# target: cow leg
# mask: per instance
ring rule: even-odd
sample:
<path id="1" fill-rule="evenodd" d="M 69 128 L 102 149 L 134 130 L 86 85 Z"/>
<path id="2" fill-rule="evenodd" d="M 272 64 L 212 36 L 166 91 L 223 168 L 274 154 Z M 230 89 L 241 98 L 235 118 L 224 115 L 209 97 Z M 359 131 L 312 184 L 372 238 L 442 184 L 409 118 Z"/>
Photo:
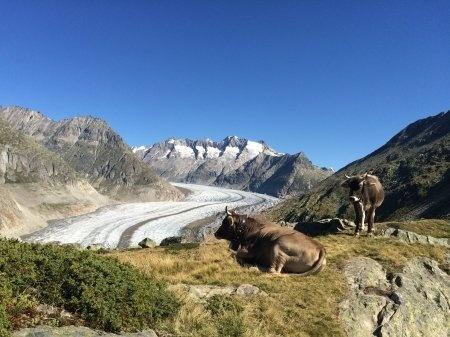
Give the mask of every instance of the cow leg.
<path id="1" fill-rule="evenodd" d="M 361 230 L 363 231 L 366 227 L 366 221 L 367 223 L 370 217 L 370 210 L 366 210 L 368 211 L 364 211 L 364 222 L 363 220 Z"/>
<path id="2" fill-rule="evenodd" d="M 240 264 L 251 263 L 251 260 L 252 262 L 254 256 L 249 251 L 247 247 L 242 247 L 242 246 L 237 250 L 236 255 L 236 259 Z"/>
<path id="3" fill-rule="evenodd" d="M 373 229 L 375 214 L 375 208 L 373 207 L 369 209 L 368 222 L 368 234 L 372 234 L 373 233 Z"/>
<path id="4" fill-rule="evenodd" d="M 269 272 L 275 274 L 280 274 L 287 260 L 287 256 L 279 249 L 278 245 L 274 245 L 271 252 L 270 256 L 271 262 Z"/>
<path id="5" fill-rule="evenodd" d="M 356 219 L 356 223 L 355 236 L 359 235 L 363 227 L 365 220 L 365 213 L 363 207 L 363 205 L 359 203 L 355 203 L 354 205 L 355 209 Z"/>

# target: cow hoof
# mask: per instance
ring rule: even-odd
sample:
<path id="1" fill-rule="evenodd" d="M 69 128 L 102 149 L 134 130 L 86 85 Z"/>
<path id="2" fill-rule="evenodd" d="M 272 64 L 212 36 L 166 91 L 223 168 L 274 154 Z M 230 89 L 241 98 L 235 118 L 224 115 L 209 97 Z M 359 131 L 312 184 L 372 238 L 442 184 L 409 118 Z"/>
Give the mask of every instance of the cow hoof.
<path id="1" fill-rule="evenodd" d="M 354 235 L 356 237 L 358 237 L 360 234 L 360 232 L 355 232 Z"/>
<path id="2" fill-rule="evenodd" d="M 271 275 L 276 275 L 280 273 L 274 268 L 270 268 L 269 270 L 268 268 L 268 273 Z"/>

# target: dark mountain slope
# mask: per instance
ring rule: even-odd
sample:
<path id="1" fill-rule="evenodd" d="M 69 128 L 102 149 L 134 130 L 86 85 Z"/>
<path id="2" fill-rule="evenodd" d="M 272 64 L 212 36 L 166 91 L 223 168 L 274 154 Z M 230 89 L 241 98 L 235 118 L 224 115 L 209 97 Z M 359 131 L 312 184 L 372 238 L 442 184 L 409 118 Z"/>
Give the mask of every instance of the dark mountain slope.
<path id="1" fill-rule="evenodd" d="M 0 183 L 33 183 L 37 182 L 54 183 L 74 183 L 80 178 L 70 166 L 56 154 L 48 150 L 28 137 L 13 129 L 4 121 L 0 118 Z"/>
<path id="2" fill-rule="evenodd" d="M 336 216 L 353 216 L 348 204 L 346 192 L 340 185 L 346 174 L 350 175 L 358 173 L 371 172 L 379 177 L 386 190 L 386 197 L 382 206 L 377 211 L 377 220 L 395 219 L 426 218 L 434 217 L 445 218 L 450 218 L 450 111 L 414 122 L 401 131 L 383 146 L 367 156 L 351 163 L 322 182 L 309 193 L 301 197 L 288 200 L 272 211 L 272 217 L 294 221 L 303 221 Z"/>
<path id="3" fill-rule="evenodd" d="M 234 171 L 230 173 L 221 175 L 216 179 L 215 184 L 229 186 L 266 194 L 278 196 L 297 195 L 307 192 L 320 181 L 324 179 L 331 174 L 331 170 L 321 169 L 313 165 L 303 153 L 293 155 L 286 155 L 275 157 L 262 154 L 259 155 Z"/>
<path id="4" fill-rule="evenodd" d="M 56 122 L 35 111 L 18 107 L 0 108 L 0 117 L 5 119 L 12 127 L 32 137 L 50 150 L 58 154 L 73 168 L 84 176 L 88 178 L 92 185 L 101 192 L 122 200 L 146 200 L 175 199 L 181 196 L 180 192 L 163 180 L 150 168 L 139 160 L 118 134 L 103 120 L 89 116 L 66 119 Z"/>
<path id="5" fill-rule="evenodd" d="M 84 212 L 92 211 L 101 206 L 110 203 L 109 199 L 99 193 L 57 154 L 49 150 L 29 137 L 14 129 L 0 118 L 0 235 L 17 236 L 48 225 L 46 220 L 77 215 Z"/>

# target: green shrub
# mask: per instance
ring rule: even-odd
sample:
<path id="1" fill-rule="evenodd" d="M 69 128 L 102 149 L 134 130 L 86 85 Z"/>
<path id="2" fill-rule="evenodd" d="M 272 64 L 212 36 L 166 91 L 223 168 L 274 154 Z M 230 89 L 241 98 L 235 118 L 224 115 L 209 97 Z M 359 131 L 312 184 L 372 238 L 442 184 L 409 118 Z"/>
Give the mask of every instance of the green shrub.
<path id="1" fill-rule="evenodd" d="M 6 337 L 10 335 L 9 331 L 10 323 L 6 308 L 7 303 L 11 300 L 12 292 L 11 287 L 8 281 L 4 276 L 0 274 L 0 337 Z"/>
<path id="2" fill-rule="evenodd" d="M 164 284 L 153 281 L 139 272 L 132 266 L 123 264 L 114 259 L 96 254 L 90 251 L 79 251 L 72 247 L 49 245 L 27 244 L 1 239 L 0 244 L 0 271 L 8 281 L 15 296 L 31 289 L 40 302 L 60 307 L 79 316 L 91 327 L 112 332 L 141 330 L 155 325 L 158 320 L 170 317 L 176 313 L 179 307 L 179 303 L 173 295 L 167 291 Z"/>

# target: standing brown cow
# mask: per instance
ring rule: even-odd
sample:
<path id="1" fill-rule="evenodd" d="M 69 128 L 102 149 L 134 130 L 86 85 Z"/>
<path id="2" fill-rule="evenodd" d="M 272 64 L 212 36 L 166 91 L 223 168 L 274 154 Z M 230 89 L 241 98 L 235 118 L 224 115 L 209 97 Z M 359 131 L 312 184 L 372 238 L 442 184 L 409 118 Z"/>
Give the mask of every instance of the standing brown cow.
<path id="1" fill-rule="evenodd" d="M 326 252 L 324 247 L 318 242 L 292 229 L 281 227 L 273 223 L 238 214 L 226 208 L 226 216 L 221 225 L 215 234 L 216 238 L 225 239 L 231 242 L 230 247 L 235 250 L 237 259 L 246 263 L 256 264 L 260 266 L 265 267 L 272 273 L 280 273 L 281 271 L 299 274 L 303 276 L 314 274 L 322 270 L 326 263 Z"/>
<path id="2" fill-rule="evenodd" d="M 356 215 L 356 228 L 355 235 L 359 235 L 366 218 L 368 223 L 368 233 L 372 235 L 376 208 L 377 208 L 382 204 L 385 195 L 383 187 L 379 180 L 376 176 L 366 173 L 362 175 L 350 176 L 345 175 L 346 179 L 342 184 L 343 187 L 349 188 L 349 197 L 351 202 L 354 206 Z"/>

